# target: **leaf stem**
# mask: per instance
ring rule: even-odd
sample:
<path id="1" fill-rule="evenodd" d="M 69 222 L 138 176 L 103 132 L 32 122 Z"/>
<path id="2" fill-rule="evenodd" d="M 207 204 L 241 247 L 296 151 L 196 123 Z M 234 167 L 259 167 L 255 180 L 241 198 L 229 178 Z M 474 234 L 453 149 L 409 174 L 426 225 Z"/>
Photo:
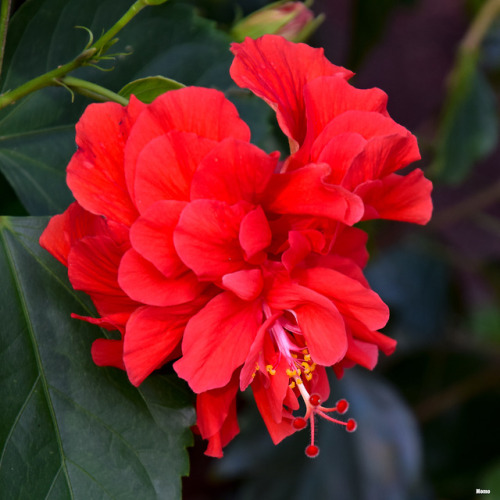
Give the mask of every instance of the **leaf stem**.
<path id="1" fill-rule="evenodd" d="M 4 56 L 5 46 L 7 33 L 11 7 L 11 0 L 2 0 L 0 8 L 0 76 L 1 74 Z"/>
<path id="2" fill-rule="evenodd" d="M 116 41 L 114 38 L 118 32 L 122 29 L 146 6 L 162 3 L 167 0 L 136 0 L 123 16 L 105 33 L 93 44 L 88 48 L 84 50 L 73 60 L 31 80 L 12 90 L 0 95 L 0 110 L 33 92 L 51 85 L 60 85 L 63 83 L 70 87 L 72 87 L 65 79 L 66 75 L 72 71 L 86 64 L 93 62 L 99 61 L 110 46 Z M 116 94 L 101 87 L 97 86 L 90 90 L 90 81 L 81 86 L 82 79 L 78 85 L 75 85 L 75 90 L 79 91 L 79 87 L 90 92 L 98 91 L 96 92 L 100 97 L 100 101 L 104 96 L 111 97 L 112 101 L 123 103 Z M 2 0 L 2 9 L 5 2 L 6 1 Z"/>
<path id="3" fill-rule="evenodd" d="M 475 18 L 461 43 L 461 48 L 464 52 L 471 53 L 477 52 L 481 44 L 491 25 L 500 13 L 500 0 L 488 0 L 482 7 Z"/>
<path id="4" fill-rule="evenodd" d="M 106 88 L 88 81 L 69 76 L 66 76 L 56 81 L 58 83 L 92 99 L 99 101 L 112 101 L 125 106 L 129 103 L 127 99 Z"/>

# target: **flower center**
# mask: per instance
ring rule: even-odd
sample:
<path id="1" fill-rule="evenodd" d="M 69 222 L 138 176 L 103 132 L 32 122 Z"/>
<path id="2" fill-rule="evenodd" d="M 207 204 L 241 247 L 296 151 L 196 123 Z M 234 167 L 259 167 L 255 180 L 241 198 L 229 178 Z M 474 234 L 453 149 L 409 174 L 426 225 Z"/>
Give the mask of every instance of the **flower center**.
<path id="1" fill-rule="evenodd" d="M 291 423 L 296 430 L 301 430 L 310 425 L 311 435 L 311 440 L 305 451 L 306 455 L 311 458 L 318 456 L 319 448 L 315 443 L 315 417 L 318 416 L 331 422 L 345 426 L 347 432 L 354 432 L 357 427 L 356 421 L 352 418 L 342 421 L 332 417 L 328 414 L 335 412 L 341 415 L 347 412 L 349 405 L 345 399 L 339 400 L 334 407 L 329 408 L 322 405 L 321 397 L 316 393 L 310 394 L 306 387 L 311 380 L 317 365 L 312 359 L 303 339 L 300 327 L 282 316 L 276 320 L 268 330 L 279 352 L 279 359 L 284 356 L 289 366 L 286 373 L 290 380 L 289 387 L 293 390 L 298 390 L 306 406 L 306 411 L 303 417 L 296 417 Z M 266 370 L 271 375 L 276 374 L 276 366 L 267 365 Z M 271 309 L 265 304 L 264 309 L 265 317 L 271 317 Z"/>

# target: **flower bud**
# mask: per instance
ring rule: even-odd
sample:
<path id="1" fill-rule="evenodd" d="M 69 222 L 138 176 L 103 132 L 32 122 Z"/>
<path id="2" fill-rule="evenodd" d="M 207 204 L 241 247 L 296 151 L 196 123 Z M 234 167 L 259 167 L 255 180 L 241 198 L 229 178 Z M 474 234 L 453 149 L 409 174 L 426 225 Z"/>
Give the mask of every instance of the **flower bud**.
<path id="1" fill-rule="evenodd" d="M 280 35 L 289 40 L 295 42 L 303 41 L 309 37 L 321 23 L 324 18 L 323 14 L 315 18 L 313 12 L 307 7 L 313 2 L 294 2 L 280 1 L 271 4 L 261 9 L 254 12 L 241 20 L 234 25 L 231 31 L 232 37 L 238 42 L 242 41 L 247 37 L 254 38 L 258 38 L 266 34 L 273 34 Z"/>

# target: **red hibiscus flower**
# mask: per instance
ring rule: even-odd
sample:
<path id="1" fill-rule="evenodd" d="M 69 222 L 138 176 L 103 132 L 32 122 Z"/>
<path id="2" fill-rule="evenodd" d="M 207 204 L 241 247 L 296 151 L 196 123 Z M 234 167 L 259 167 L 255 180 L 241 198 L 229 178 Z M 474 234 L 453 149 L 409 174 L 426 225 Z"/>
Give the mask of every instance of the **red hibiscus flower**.
<path id="1" fill-rule="evenodd" d="M 197 427 L 208 443 L 207 455 L 217 456 L 238 431 L 236 404 L 237 392 L 251 386 L 258 408 L 275 443 L 310 423 L 312 440 L 305 453 L 313 457 L 319 452 L 314 442 L 314 415 L 345 425 L 348 431 L 355 430 L 355 421 L 341 422 L 329 416 L 331 412 L 345 413 L 348 403 L 341 401 L 331 408 L 322 405 L 330 390 L 325 368 L 330 367 L 341 377 L 344 368 L 359 364 L 371 370 L 376 365 L 379 350 L 390 355 L 396 343 L 378 331 L 387 323 L 388 309 L 364 278 L 362 270 L 366 263 L 366 234 L 352 225 L 365 218 L 383 217 L 424 223 L 431 215 L 430 184 L 419 171 L 403 176 L 393 173 L 419 157 L 415 137 L 390 119 L 385 108 L 385 96 L 380 90 L 358 91 L 346 83 L 351 73 L 328 62 L 320 50 L 272 36 L 232 46 L 236 56 L 231 73 L 236 82 L 260 95 L 276 110 L 279 124 L 290 140 L 292 155 L 279 164 L 279 153 L 268 154 L 249 142 L 249 130 L 232 105 L 219 91 L 194 87 L 171 91 L 146 106 L 133 97 L 126 108 L 112 103 L 90 105 L 76 127 L 78 149 L 67 168 L 67 181 L 77 201 L 63 214 L 52 218 L 39 243 L 67 266 L 73 288 L 89 293 L 100 317 L 76 317 L 121 333 L 119 340 L 99 339 L 93 343 L 92 356 L 97 365 L 124 368 L 135 386 L 168 361 L 175 360 L 174 369 L 197 394 Z M 303 406 L 305 415 L 295 415 Z"/>

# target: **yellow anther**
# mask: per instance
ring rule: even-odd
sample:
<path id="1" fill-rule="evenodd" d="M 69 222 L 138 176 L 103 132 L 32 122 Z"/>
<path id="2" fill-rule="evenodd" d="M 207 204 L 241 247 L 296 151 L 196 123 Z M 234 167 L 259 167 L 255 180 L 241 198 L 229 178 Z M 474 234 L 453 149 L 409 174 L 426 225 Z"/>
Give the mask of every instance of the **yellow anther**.
<path id="1" fill-rule="evenodd" d="M 256 363 L 256 367 L 255 369 L 257 372 L 260 368 L 258 363 Z"/>
<path id="2" fill-rule="evenodd" d="M 272 365 L 266 365 L 266 369 L 267 371 L 270 375 L 274 375 L 276 374 L 276 370 L 275 369 L 274 370 Z"/>
<path id="3" fill-rule="evenodd" d="M 300 378 L 300 376 L 302 372 L 300 369 L 297 369 L 297 374 Z"/>
<path id="4" fill-rule="evenodd" d="M 306 373 L 305 376 L 306 380 L 309 381 L 311 380 L 313 376 L 312 373 Z"/>
<path id="5" fill-rule="evenodd" d="M 311 372 L 315 370 L 316 366 L 317 366 L 316 363 L 312 363 L 312 365 L 310 365 Z"/>
<path id="6" fill-rule="evenodd" d="M 294 389 L 296 386 L 295 382 L 293 381 L 289 384 L 289 388 L 292 389 Z"/>
<path id="7" fill-rule="evenodd" d="M 292 358 L 297 359 L 298 358 L 297 354 L 292 354 Z"/>
<path id="8" fill-rule="evenodd" d="M 253 380 L 256 376 L 256 373 L 255 372 L 252 374 L 252 375 Z"/>
<path id="9" fill-rule="evenodd" d="M 292 371 L 291 369 L 287 369 L 286 372 L 287 376 L 291 378 L 292 377 L 296 376 L 297 374 L 298 373 L 294 370 Z"/>
<path id="10" fill-rule="evenodd" d="M 299 377 L 295 379 L 297 384 L 300 385 L 303 383 L 300 377 Z"/>
<path id="11" fill-rule="evenodd" d="M 304 354 L 304 359 L 306 362 L 310 362 L 312 358 L 311 358 L 310 354 Z"/>

